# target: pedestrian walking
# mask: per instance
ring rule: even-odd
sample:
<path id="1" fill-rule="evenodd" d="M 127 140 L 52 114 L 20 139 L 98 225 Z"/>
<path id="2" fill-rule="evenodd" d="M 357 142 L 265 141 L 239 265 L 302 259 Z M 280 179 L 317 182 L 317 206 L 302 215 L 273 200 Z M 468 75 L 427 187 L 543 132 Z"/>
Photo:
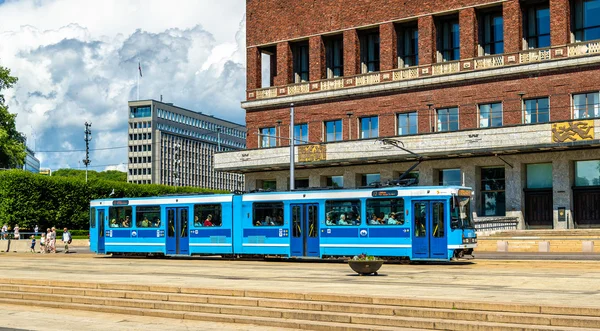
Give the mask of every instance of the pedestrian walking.
<path id="1" fill-rule="evenodd" d="M 14 228 L 14 240 L 18 240 L 20 239 L 20 235 L 19 230 L 20 230 L 18 224 L 16 224 Z"/>
<path id="2" fill-rule="evenodd" d="M 41 234 L 40 243 L 40 253 L 42 253 L 42 254 L 46 253 L 46 234 L 44 233 Z"/>
<path id="3" fill-rule="evenodd" d="M 56 231 L 55 227 L 53 227 L 51 228 L 50 237 L 50 249 L 52 253 L 56 253 Z"/>
<path id="4" fill-rule="evenodd" d="M 46 240 L 45 251 L 46 253 L 50 253 L 51 251 L 51 239 L 52 233 L 50 228 L 47 228 Z"/>
<path id="5" fill-rule="evenodd" d="M 7 236 L 8 228 L 7 224 L 4 224 L 1 229 L 0 238 L 0 240 L 7 240 Z"/>
<path id="6" fill-rule="evenodd" d="M 37 236 L 39 228 L 38 229 L 38 225 L 36 225 L 34 229 L 35 235 Z"/>
<path id="7" fill-rule="evenodd" d="M 31 235 L 30 239 L 33 241 L 31 241 L 31 245 L 30 249 L 31 253 L 35 253 L 35 248 L 36 240 L 34 235 Z"/>
<path id="8" fill-rule="evenodd" d="M 72 237 L 70 233 L 66 227 L 65 227 L 63 231 L 62 239 L 65 247 L 65 251 L 64 252 L 65 254 L 69 252 L 69 246 L 67 245 L 71 244 L 72 240 Z"/>

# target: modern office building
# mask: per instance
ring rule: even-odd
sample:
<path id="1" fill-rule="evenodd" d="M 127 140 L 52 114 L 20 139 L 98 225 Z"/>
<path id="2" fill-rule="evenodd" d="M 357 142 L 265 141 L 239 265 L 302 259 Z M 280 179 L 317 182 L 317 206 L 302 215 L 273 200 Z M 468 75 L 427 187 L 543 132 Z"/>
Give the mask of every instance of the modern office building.
<path id="1" fill-rule="evenodd" d="M 248 150 L 217 155 L 216 169 L 246 174 L 246 189 L 265 188 L 288 189 L 289 137 L 292 129 L 300 144 L 296 149 L 296 187 L 334 186 L 353 187 L 396 179 L 420 158 L 381 140 L 386 138 L 420 155 L 423 161 L 410 175 L 421 185 L 463 184 L 475 188 L 472 212 L 479 218 L 517 218 L 521 228 L 571 228 L 600 227 L 600 95 L 600 0 L 475 0 L 453 1 L 428 0 L 416 1 L 382 0 L 363 1 L 317 0 L 308 2 L 284 0 L 247 1 L 247 99 L 241 104 L 246 110 Z M 290 106 L 295 105 L 295 122 L 290 124 Z"/>
<path id="2" fill-rule="evenodd" d="M 128 158 L 128 182 L 142 184 L 161 184 L 175 186 L 192 186 L 233 191 L 244 189 L 244 175 L 217 171 L 213 167 L 214 154 L 220 151 L 236 151 L 245 149 L 246 130 L 244 126 L 170 104 L 153 100 L 129 101 Z"/>
<path id="3" fill-rule="evenodd" d="M 35 155 L 34 151 L 28 147 L 26 147 L 26 155 L 23 166 L 23 170 L 25 170 L 34 173 L 39 173 L 40 171 L 40 163 L 39 159 L 36 158 Z"/>

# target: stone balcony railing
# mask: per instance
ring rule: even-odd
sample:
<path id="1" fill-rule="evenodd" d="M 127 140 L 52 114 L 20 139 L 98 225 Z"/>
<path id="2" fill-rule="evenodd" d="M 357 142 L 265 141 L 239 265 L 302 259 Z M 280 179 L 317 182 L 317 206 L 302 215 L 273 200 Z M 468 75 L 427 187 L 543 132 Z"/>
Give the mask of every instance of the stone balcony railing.
<path id="1" fill-rule="evenodd" d="M 322 91 L 330 91 L 381 84 L 396 81 L 405 81 L 435 76 L 448 75 L 472 71 L 477 71 L 503 68 L 512 66 L 551 61 L 573 57 L 588 56 L 600 54 L 600 40 L 571 44 L 564 46 L 527 50 L 516 53 L 508 53 L 449 62 L 445 62 L 371 73 L 355 75 L 289 85 L 251 90 L 247 91 L 247 101 L 269 99 L 306 94 Z"/>

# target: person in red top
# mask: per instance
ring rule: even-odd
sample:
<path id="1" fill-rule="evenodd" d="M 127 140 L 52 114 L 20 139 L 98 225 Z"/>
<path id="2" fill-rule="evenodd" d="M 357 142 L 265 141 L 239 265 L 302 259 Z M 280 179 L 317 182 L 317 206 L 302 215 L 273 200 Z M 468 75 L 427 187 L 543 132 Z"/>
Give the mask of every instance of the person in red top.
<path id="1" fill-rule="evenodd" d="M 209 214 L 207 217 L 207 219 L 205 220 L 203 225 L 206 227 L 209 226 L 214 226 L 212 222 L 212 215 Z"/>

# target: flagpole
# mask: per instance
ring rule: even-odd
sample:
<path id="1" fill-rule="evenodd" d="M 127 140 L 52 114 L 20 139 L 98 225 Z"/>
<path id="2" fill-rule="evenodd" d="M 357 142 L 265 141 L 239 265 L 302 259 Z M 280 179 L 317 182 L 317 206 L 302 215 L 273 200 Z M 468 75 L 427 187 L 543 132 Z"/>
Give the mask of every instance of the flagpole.
<path id="1" fill-rule="evenodd" d="M 137 78 L 137 98 L 138 102 L 140 100 L 139 96 L 139 92 L 140 76 L 138 71 Z"/>

